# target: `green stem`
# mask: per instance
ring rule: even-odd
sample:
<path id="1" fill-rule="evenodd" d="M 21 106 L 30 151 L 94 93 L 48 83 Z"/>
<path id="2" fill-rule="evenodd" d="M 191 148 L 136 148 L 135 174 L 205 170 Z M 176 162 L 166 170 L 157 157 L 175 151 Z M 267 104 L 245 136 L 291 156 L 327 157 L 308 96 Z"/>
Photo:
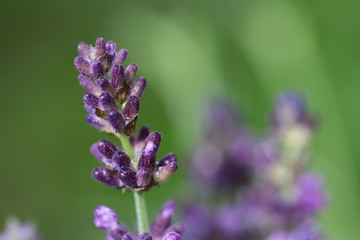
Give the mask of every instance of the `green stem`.
<path id="1" fill-rule="evenodd" d="M 147 212 L 145 199 L 144 194 L 143 192 L 138 192 L 134 190 L 133 192 L 134 196 L 136 213 L 137 223 L 139 234 L 141 234 L 144 232 L 149 231 L 149 226 Z M 128 137 L 123 135 L 118 134 L 120 135 L 115 135 L 120 139 L 124 152 L 126 152 L 131 159 L 131 163 L 134 169 L 136 168 L 136 164 L 131 144 Z"/>
<path id="2" fill-rule="evenodd" d="M 144 196 L 144 192 L 139 192 L 135 191 L 133 192 L 134 194 L 135 206 L 136 210 L 137 222 L 139 234 L 149 231 L 148 217 L 147 214 L 145 198 Z"/>

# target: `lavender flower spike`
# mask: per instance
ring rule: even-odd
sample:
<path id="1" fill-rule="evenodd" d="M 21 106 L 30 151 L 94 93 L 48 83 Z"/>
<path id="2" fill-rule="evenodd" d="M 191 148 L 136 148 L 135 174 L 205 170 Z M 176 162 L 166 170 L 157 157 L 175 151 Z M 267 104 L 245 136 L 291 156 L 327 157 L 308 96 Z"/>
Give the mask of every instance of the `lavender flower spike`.
<path id="1" fill-rule="evenodd" d="M 92 109 L 90 113 L 87 117 L 87 122 L 101 131 L 114 135 L 122 134 L 129 136 L 134 132 L 138 115 L 140 102 L 139 99 L 144 91 L 146 84 L 145 78 L 140 78 L 133 84 L 138 68 L 135 63 L 130 63 L 125 70 L 123 65 L 128 55 L 128 50 L 122 49 L 117 52 L 115 43 L 110 41 L 106 42 L 103 38 L 98 38 L 95 43 L 95 47 L 83 43 L 79 43 L 78 48 L 79 55 L 74 60 L 74 64 L 76 68 L 80 73 L 78 78 L 81 86 L 85 88 L 89 92 L 83 97 L 88 109 Z M 125 108 L 122 110 L 122 103 L 126 103 Z"/>

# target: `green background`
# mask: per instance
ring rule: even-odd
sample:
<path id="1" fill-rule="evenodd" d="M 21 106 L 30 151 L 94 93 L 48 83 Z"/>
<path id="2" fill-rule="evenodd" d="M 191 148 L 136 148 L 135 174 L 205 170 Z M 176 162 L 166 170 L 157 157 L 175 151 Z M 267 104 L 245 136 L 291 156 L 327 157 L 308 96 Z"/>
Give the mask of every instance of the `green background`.
<path id="1" fill-rule="evenodd" d="M 330 204 L 320 217 L 323 230 L 330 239 L 359 240 L 360 209 L 359 192 L 360 152 L 359 143 L 360 37 L 360 2 L 353 0 L 335 1 L 331 0 L 303 1 L 269 0 L 214 1 L 210 0 L 156 1 L 88 1 L 2 0 L 0 11 L 1 32 L 0 47 L 0 111 L 0 230 L 7 216 L 15 215 L 24 220 L 35 220 L 43 236 L 48 240 L 73 239 L 104 239 L 104 232 L 97 230 L 92 223 L 93 210 L 97 205 L 104 204 L 116 210 L 122 220 L 132 227 L 135 219 L 131 194 L 122 194 L 99 184 L 90 178 L 90 170 L 99 164 L 89 152 L 90 144 L 108 136 L 86 125 L 82 99 L 83 90 L 79 86 L 72 59 L 77 55 L 76 46 L 79 41 L 93 43 L 98 36 L 117 42 L 118 46 L 130 50 L 129 62 L 134 61 L 139 64 L 140 74 L 147 77 L 149 84 L 142 101 L 139 125 L 143 123 L 164 134 L 159 156 L 171 151 L 179 155 L 181 169 L 168 183 L 152 190 L 147 196 L 150 218 L 154 215 L 167 198 L 185 199 L 190 183 L 185 181 L 186 153 L 199 137 L 201 109 L 209 96 L 225 96 L 237 102 L 256 131 L 264 131 L 273 99 L 279 92 L 289 89 L 301 89 L 308 98 L 311 110 L 319 117 L 321 123 L 314 141 L 311 168 L 321 171 L 325 175 Z"/>

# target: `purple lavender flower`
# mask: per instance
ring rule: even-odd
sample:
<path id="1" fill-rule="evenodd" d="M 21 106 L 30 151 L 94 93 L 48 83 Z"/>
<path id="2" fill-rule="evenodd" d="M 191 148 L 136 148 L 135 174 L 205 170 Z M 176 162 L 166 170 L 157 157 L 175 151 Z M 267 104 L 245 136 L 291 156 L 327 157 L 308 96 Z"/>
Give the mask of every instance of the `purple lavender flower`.
<path id="1" fill-rule="evenodd" d="M 11 219 L 7 221 L 5 230 L 1 233 L 0 234 L 0 240 L 39 240 L 41 239 L 36 230 L 35 226 L 31 224 L 27 223 L 21 223 L 16 219 Z"/>
<path id="2" fill-rule="evenodd" d="M 74 60 L 75 67 L 80 73 L 78 78 L 80 83 L 88 92 L 84 94 L 85 109 L 88 111 L 87 122 L 101 131 L 114 135 L 119 134 L 131 135 L 135 130 L 139 109 L 139 99 L 144 91 L 146 86 L 146 81 L 144 77 L 140 77 L 135 82 L 135 78 L 138 68 L 136 64 L 131 62 L 125 70 L 123 65 L 128 54 L 127 50 L 123 49 L 117 51 L 115 43 L 110 41 L 106 42 L 103 38 L 98 38 L 94 47 L 81 42 L 78 46 L 79 55 Z"/>
<path id="3" fill-rule="evenodd" d="M 158 161 L 156 161 L 156 154 L 161 142 L 161 134 L 156 132 L 149 133 L 148 127 L 142 127 L 137 136 L 132 137 L 132 144 L 135 156 L 132 160 L 126 153 L 122 151 L 114 144 L 107 140 L 104 140 L 94 144 L 91 148 L 93 155 L 106 167 L 98 167 L 93 170 L 92 176 L 100 182 L 114 188 L 125 189 L 133 189 L 137 191 L 147 191 L 153 186 L 167 181 L 174 173 L 177 169 L 177 157 L 171 152 Z"/>
<path id="4" fill-rule="evenodd" d="M 130 232 L 123 223 L 119 222 L 117 214 L 113 210 L 109 208 L 104 206 L 100 206 L 95 209 L 94 216 L 94 223 L 99 229 L 107 231 L 107 240 L 171 240 L 182 240 L 181 234 L 182 235 L 184 230 L 181 224 L 171 225 L 173 215 L 175 211 L 175 204 L 173 201 L 169 201 L 165 203 L 162 209 L 158 214 L 149 232 L 142 233 L 141 235 L 137 237 Z"/>

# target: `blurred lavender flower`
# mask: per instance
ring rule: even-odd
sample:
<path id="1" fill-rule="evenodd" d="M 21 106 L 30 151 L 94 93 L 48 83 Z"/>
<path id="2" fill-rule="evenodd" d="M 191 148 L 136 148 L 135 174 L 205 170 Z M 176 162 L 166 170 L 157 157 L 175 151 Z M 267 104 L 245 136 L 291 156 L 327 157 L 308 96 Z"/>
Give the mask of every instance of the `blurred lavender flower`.
<path id="1" fill-rule="evenodd" d="M 199 209 L 199 200 L 184 212 L 184 223 L 187 229 L 184 239 L 209 240 L 221 239 L 234 240 L 256 240 L 260 239 L 277 240 L 316 240 L 323 239 L 311 224 L 316 215 L 326 204 L 326 194 L 324 190 L 323 181 L 320 175 L 307 170 L 307 164 L 309 160 L 308 148 L 315 129 L 315 118 L 308 113 L 305 102 L 302 96 L 294 92 L 290 92 L 280 95 L 276 102 L 271 118 L 271 134 L 260 138 L 251 135 L 244 126 L 239 124 L 239 120 L 233 108 L 223 103 L 212 104 L 212 108 L 207 118 L 207 135 L 195 152 L 190 170 L 203 187 L 213 190 L 215 194 L 222 190 L 220 202 L 206 200 Z M 202 190 L 194 193 L 201 196 L 196 199 L 207 199 L 201 198 Z M 201 221 L 206 224 L 194 224 Z M 239 163 L 244 168 L 238 168 Z"/>
<path id="2" fill-rule="evenodd" d="M 0 234 L 0 240 L 39 240 L 41 239 L 36 230 L 36 228 L 34 225 L 27 223 L 20 223 L 19 220 L 15 219 L 9 219 L 6 224 L 6 226 L 5 230 L 1 233 Z"/>
<path id="3" fill-rule="evenodd" d="M 180 224 L 171 225 L 173 215 L 175 211 L 175 202 L 171 201 L 167 201 L 164 205 L 162 209 L 158 214 L 155 219 L 155 220 L 151 226 L 150 231 L 144 233 L 137 237 L 128 230 L 123 223 L 119 222 L 117 214 L 109 208 L 104 206 L 100 206 L 95 209 L 94 216 L 94 222 L 97 227 L 102 230 L 107 230 L 107 240 L 171 240 L 182 240 L 181 234 L 182 235 L 184 231 L 184 227 Z"/>
<path id="4" fill-rule="evenodd" d="M 115 188 L 126 189 L 133 189 L 137 191 L 147 191 L 153 186 L 167 181 L 177 169 L 177 158 L 173 153 L 169 153 L 156 162 L 156 154 L 161 142 L 161 134 L 157 132 L 150 133 L 148 127 L 142 127 L 140 130 L 138 135 L 131 138 L 134 155 L 133 160 L 123 151 L 122 151 L 114 144 L 107 140 L 103 140 L 94 144 L 91 148 L 91 151 L 98 160 L 106 166 L 104 167 L 98 167 L 93 170 L 92 175 L 95 179 L 105 184 Z"/>
<path id="5" fill-rule="evenodd" d="M 213 102 L 207 113 L 205 122 L 206 132 L 201 144 L 195 151 L 192 164 L 190 170 L 193 177 L 202 184 L 207 186 L 214 191 L 222 191 L 231 188 L 248 185 L 251 180 L 253 174 L 252 169 L 253 153 L 252 148 L 253 142 L 252 138 L 248 133 L 245 127 L 239 123 L 239 115 L 234 107 L 224 102 Z"/>
<path id="6" fill-rule="evenodd" d="M 81 86 L 85 88 L 88 92 L 84 94 L 85 109 L 88 111 L 87 122 L 101 131 L 111 134 L 124 134 L 129 136 L 134 132 L 140 106 L 139 99 L 143 93 L 147 83 L 145 78 L 141 77 L 135 80 L 135 78 L 138 68 L 135 63 L 131 63 L 125 69 L 123 65 L 129 52 L 125 49 L 121 49 L 117 52 L 117 47 L 115 43 L 110 41 L 106 42 L 103 38 L 98 38 L 95 43 L 95 47 L 81 42 L 78 46 L 79 55 L 74 60 L 74 64 L 76 68 L 80 73 L 78 77 Z"/>

